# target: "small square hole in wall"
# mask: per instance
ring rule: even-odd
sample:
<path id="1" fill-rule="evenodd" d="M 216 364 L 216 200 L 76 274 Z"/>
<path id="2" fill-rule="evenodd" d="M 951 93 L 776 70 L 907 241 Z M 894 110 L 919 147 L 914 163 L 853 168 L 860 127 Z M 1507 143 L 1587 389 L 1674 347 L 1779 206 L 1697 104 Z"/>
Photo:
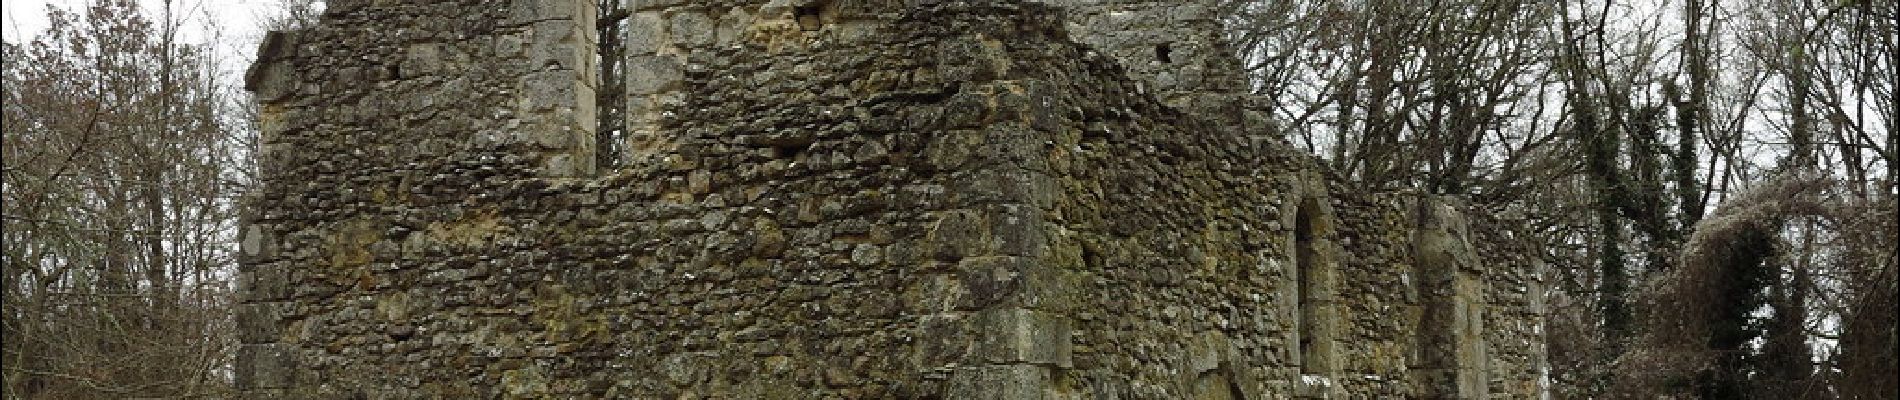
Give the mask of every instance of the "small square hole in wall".
<path id="1" fill-rule="evenodd" d="M 806 152 L 812 144 L 811 142 L 792 142 L 779 144 L 772 146 L 772 153 L 774 158 L 783 159 L 793 159 Z"/>
<path id="2" fill-rule="evenodd" d="M 821 17 L 822 9 L 822 3 L 805 6 L 794 7 L 795 19 L 803 31 L 815 31 L 820 29 L 823 25 Z"/>
<path id="3" fill-rule="evenodd" d="M 1172 51 L 1171 44 L 1167 43 L 1163 43 L 1155 46 L 1155 53 L 1156 59 L 1162 63 L 1167 64 L 1173 63 L 1172 56 Z"/>

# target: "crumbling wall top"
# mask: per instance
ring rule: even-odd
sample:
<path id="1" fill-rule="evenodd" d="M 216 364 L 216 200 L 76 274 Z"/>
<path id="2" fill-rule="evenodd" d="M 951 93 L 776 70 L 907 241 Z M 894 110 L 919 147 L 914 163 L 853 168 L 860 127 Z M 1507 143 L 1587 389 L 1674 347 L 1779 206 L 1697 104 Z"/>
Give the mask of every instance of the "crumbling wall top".
<path id="1" fill-rule="evenodd" d="M 269 33 L 245 82 L 261 104 L 262 146 L 266 166 L 299 168 L 322 165 L 321 159 L 340 153 L 354 156 L 349 169 L 399 168 L 432 158 L 486 155 L 524 158 L 545 176 L 579 176 L 593 173 L 594 91 L 596 87 L 593 25 L 595 9 L 587 0 L 493 0 L 443 5 L 421 2 L 330 1 L 320 23 L 308 29 Z M 267 170 L 266 179 L 313 176 L 324 172 Z"/>

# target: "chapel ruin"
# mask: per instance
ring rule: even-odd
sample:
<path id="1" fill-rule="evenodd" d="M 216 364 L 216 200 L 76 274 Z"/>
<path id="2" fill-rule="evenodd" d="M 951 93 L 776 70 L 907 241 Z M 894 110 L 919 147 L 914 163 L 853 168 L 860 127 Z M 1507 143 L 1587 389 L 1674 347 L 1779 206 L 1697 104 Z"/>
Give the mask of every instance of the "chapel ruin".
<path id="1" fill-rule="evenodd" d="M 1040 399 L 1535 398 L 1545 391 L 1541 266 L 1523 241 L 1473 226 L 1514 223 L 1428 193 L 1356 193 L 1311 157 L 1281 141 L 1256 114 L 1239 62 L 1223 39 L 1214 0 L 628 0 L 625 166 L 596 166 L 596 14 L 590 0 L 331 1 L 317 26 L 269 35 L 246 82 L 262 104 L 261 187 L 241 227 L 238 386 L 252 398 Z"/>

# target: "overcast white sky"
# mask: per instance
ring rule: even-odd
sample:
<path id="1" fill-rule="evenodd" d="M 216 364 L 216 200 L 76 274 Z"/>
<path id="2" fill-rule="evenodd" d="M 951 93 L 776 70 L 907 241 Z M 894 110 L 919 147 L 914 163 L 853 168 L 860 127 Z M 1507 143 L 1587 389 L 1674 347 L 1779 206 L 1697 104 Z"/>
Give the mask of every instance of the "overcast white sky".
<path id="1" fill-rule="evenodd" d="M 226 62 L 225 70 L 241 72 L 248 64 L 262 35 L 258 26 L 262 16 L 281 0 L 172 0 L 174 12 L 191 18 L 183 35 L 188 41 L 201 41 L 207 36 L 205 26 L 216 26 L 223 33 L 215 45 Z M 0 36 L 7 42 L 16 43 L 28 41 L 47 27 L 46 7 L 50 5 L 76 11 L 80 7 L 86 4 L 88 0 L 0 0 Z M 165 0 L 136 0 L 153 16 L 162 8 Z"/>
<path id="2" fill-rule="evenodd" d="M 171 0 L 175 11 L 183 14 L 188 12 L 199 17 L 198 23 L 207 15 L 228 30 L 255 34 L 258 17 L 272 6 L 277 4 L 279 0 Z M 5 0 L 0 3 L 4 10 L 5 29 L 0 32 L 9 41 L 18 41 L 28 38 L 46 27 L 45 8 L 48 4 L 69 9 L 74 9 L 85 4 L 87 0 Z M 164 0 L 137 0 L 147 9 L 154 12 L 160 9 Z"/>

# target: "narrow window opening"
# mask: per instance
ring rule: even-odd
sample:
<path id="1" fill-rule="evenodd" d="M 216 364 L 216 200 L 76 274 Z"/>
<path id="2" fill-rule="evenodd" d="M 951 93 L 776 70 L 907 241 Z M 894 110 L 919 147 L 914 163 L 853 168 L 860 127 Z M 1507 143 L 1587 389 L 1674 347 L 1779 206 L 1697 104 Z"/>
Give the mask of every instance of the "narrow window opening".
<path id="1" fill-rule="evenodd" d="M 1173 63 L 1171 45 L 1167 43 L 1163 43 L 1155 46 L 1155 51 L 1156 59 L 1162 63 L 1167 64 Z"/>
<path id="2" fill-rule="evenodd" d="M 627 62 L 626 45 L 626 32 L 630 19 L 630 12 L 622 2 L 600 2 L 595 25 L 597 39 L 595 57 L 597 68 L 592 71 L 595 85 L 596 123 L 594 142 L 595 167 L 598 172 L 620 167 L 628 155 L 626 108 L 625 71 Z"/>
<path id="3" fill-rule="evenodd" d="M 1324 263 L 1320 251 L 1324 223 L 1319 220 L 1318 203 L 1309 199 L 1301 204 L 1296 215 L 1294 234 L 1295 238 L 1295 270 L 1297 311 L 1299 316 L 1299 337 L 1300 365 L 1302 374 L 1320 375 L 1326 372 L 1329 333 L 1326 329 L 1323 274 Z"/>

